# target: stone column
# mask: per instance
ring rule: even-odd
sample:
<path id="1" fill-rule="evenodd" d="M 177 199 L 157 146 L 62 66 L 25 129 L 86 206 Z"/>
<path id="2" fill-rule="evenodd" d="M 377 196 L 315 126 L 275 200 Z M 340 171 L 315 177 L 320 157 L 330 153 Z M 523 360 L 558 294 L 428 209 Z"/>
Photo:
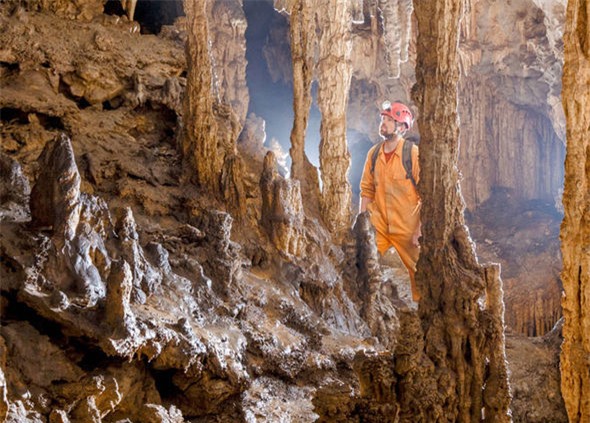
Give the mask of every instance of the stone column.
<path id="1" fill-rule="evenodd" d="M 313 55 L 315 38 L 315 16 L 310 2 L 305 0 L 293 0 L 290 9 L 290 34 L 293 75 L 293 99 L 294 120 L 290 138 L 291 143 L 290 154 L 292 160 L 291 177 L 300 181 L 301 190 L 306 193 L 304 201 L 304 205 L 307 212 L 315 215 L 319 215 L 319 182 L 316 168 L 310 163 L 305 153 L 305 137 L 312 98 L 311 93 L 311 85 L 313 77 L 314 65 Z"/>
<path id="2" fill-rule="evenodd" d="M 219 159 L 216 136 L 217 132 L 217 123 L 213 113 L 214 96 L 213 91 L 213 77 L 210 47 L 209 23 L 206 11 L 208 0 L 184 0 L 184 8 L 187 19 L 187 36 L 186 51 L 188 68 L 184 112 L 183 118 L 185 131 L 182 146 L 183 155 L 190 165 L 196 172 L 195 177 L 197 184 L 214 192 L 219 192 L 219 177 L 223 158 Z"/>
<path id="3" fill-rule="evenodd" d="M 245 81 L 245 34 L 246 24 L 240 0 L 185 0 L 184 5 L 187 21 L 187 37 L 186 50 L 188 71 L 183 118 L 185 131 L 182 143 L 182 150 L 192 178 L 193 168 L 195 183 L 217 196 L 222 192 L 225 201 L 236 206 L 234 196 L 228 194 L 243 191 L 241 173 L 228 178 L 228 172 L 240 171 L 242 167 L 239 156 L 236 156 L 236 141 L 244 123 L 248 101 L 248 93 Z M 239 216 L 244 211 L 242 206 L 229 208 Z M 232 163 L 224 164 L 227 157 Z"/>
<path id="4" fill-rule="evenodd" d="M 561 383 L 562 393 L 570 423 L 590 422 L 590 218 L 590 37 L 590 8 L 586 0 L 569 0 L 567 8 L 566 25 L 564 36 L 564 62 L 562 100 L 566 118 L 566 140 L 565 181 L 563 197 L 564 217 L 561 229 L 563 268 L 561 275 L 565 295 L 562 301 L 563 313 L 565 319 L 563 329 L 563 342 L 561 355 Z"/>
<path id="5" fill-rule="evenodd" d="M 319 9 L 317 15 L 321 31 L 319 37 L 318 88 L 318 104 L 322 117 L 321 123 L 320 162 L 322 185 L 322 193 L 320 205 L 323 221 L 332 233 L 341 234 L 350 227 L 351 213 L 351 189 L 347 179 L 350 162 L 346 136 L 346 110 L 352 73 L 350 57 L 352 47 L 351 40 L 351 10 L 348 0 L 332 0 L 316 4 Z"/>
<path id="6" fill-rule="evenodd" d="M 482 421 L 505 422 L 510 421 L 508 410 L 510 404 L 503 338 L 502 292 L 499 277 L 493 269 L 485 269 L 478 265 L 472 242 L 464 222 L 464 205 L 460 191 L 457 166 L 459 142 L 458 97 L 459 68 L 458 47 L 460 19 L 463 11 L 463 0 L 415 1 L 415 9 L 418 25 L 416 76 L 417 84 L 413 91 L 415 102 L 420 107 L 419 124 L 421 134 L 420 153 L 421 175 L 419 189 L 423 202 L 421 215 L 423 240 L 416 278 L 418 288 L 422 295 L 419 311 L 425 333 L 425 352 L 434 364 L 433 375 L 437 387 L 433 406 L 425 411 L 427 421 L 450 421 L 463 422 Z M 485 306 L 478 303 L 479 298 L 486 298 Z"/>
<path id="7" fill-rule="evenodd" d="M 390 76 L 394 78 L 399 78 L 400 74 L 400 64 L 408 61 L 408 50 L 411 33 L 411 17 L 413 9 L 413 5 L 412 0 L 399 0 L 395 1 L 387 0 L 379 0 L 378 7 L 381 13 L 383 21 L 383 39 L 386 50 L 386 60 L 388 64 Z"/>

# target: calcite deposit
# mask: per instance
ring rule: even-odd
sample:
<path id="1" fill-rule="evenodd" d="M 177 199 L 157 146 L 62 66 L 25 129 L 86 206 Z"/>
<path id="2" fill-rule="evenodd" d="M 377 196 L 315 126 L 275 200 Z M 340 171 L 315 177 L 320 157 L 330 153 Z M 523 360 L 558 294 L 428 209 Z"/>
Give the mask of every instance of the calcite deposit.
<path id="1" fill-rule="evenodd" d="M 565 165 L 566 180 L 564 188 L 563 201 L 565 214 L 561 230 L 561 249 L 563 257 L 563 270 L 561 275 L 565 294 L 562 302 L 564 317 L 563 335 L 564 339 L 561 355 L 561 365 L 562 373 L 561 386 L 568 415 L 570 422 L 581 422 L 590 419 L 590 310 L 589 304 L 590 294 L 590 117 L 588 85 L 590 85 L 590 10 L 584 1 L 569 1 L 567 12 L 567 20 L 564 37 L 565 59 L 563 79 L 563 102 L 567 125 L 567 153 Z"/>
<path id="2" fill-rule="evenodd" d="M 277 422 L 418 422 L 447 421 L 584 422 L 588 413 L 587 277 L 588 183 L 588 16 L 584 1 L 570 1 L 566 17 L 564 1 L 518 0 L 505 5 L 487 1 L 268 0 L 282 16 L 264 48 L 273 83 L 292 84 L 294 117 L 290 131 L 291 172 L 287 176 L 266 144 L 265 121 L 251 101 L 246 59 L 248 26 L 257 25 L 256 17 L 246 19 L 242 0 L 177 0 L 166 2 L 82 0 L 6 0 L 0 8 L 0 422 Z M 409 136 L 420 143 L 423 236 L 417 279 L 423 300 L 412 302 L 407 273 L 394 251 L 379 256 L 368 214 L 355 215 L 355 183 L 349 178 L 364 159 L 358 140 L 377 140 L 378 104 L 384 99 L 407 101 L 418 119 Z M 313 101 L 322 113 L 317 169 L 311 164 L 307 133 Z M 561 210 L 565 215 L 561 236 L 562 269 L 557 236 Z M 557 208 L 565 159 L 564 207 Z M 563 48 L 565 57 L 561 114 L 561 73 Z M 558 302 L 563 287 L 563 319 Z"/>

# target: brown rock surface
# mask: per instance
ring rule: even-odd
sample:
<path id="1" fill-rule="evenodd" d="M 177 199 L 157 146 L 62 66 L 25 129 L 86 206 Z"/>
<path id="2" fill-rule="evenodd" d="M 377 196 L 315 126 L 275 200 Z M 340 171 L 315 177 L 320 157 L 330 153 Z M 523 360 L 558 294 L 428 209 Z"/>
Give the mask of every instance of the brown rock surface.
<path id="1" fill-rule="evenodd" d="M 511 407 L 513 422 L 564 422 L 568 421 L 564 404 L 559 387 L 560 382 L 559 353 L 563 339 L 561 335 L 562 319 L 553 330 L 542 337 L 526 337 L 519 335 L 508 335 L 506 339 L 506 354 L 508 362 L 512 400 Z"/>
<path id="2" fill-rule="evenodd" d="M 587 3 L 582 1 L 569 1 L 567 12 L 567 20 L 564 38 L 565 59 L 563 79 L 563 106 L 565 111 L 567 126 L 567 152 L 565 165 L 566 181 L 564 186 L 563 201 L 565 214 L 561 229 L 563 268 L 561 275 L 565 294 L 562 302 L 564 318 L 563 336 L 564 340 L 561 358 L 562 381 L 561 389 L 570 422 L 583 422 L 590 419 L 590 308 L 588 302 L 590 298 L 590 119 L 590 93 L 588 89 L 590 85 L 590 10 Z"/>
<path id="3" fill-rule="evenodd" d="M 559 264 L 560 253 L 558 240 L 559 226 L 562 217 L 555 211 L 552 204 L 539 201 L 522 201 L 513 191 L 506 189 L 495 189 L 490 198 L 468 218 L 470 230 L 477 242 L 477 251 L 480 262 L 495 262 L 501 265 L 506 307 L 505 321 L 508 331 L 531 336 L 542 336 L 552 329 L 561 316 L 560 300 L 562 289 L 562 284 L 559 275 L 561 268 Z"/>
<path id="4" fill-rule="evenodd" d="M 320 196 L 319 181 L 317 171 L 309 161 L 305 153 L 305 138 L 312 98 L 311 93 L 311 86 L 315 65 L 312 52 L 315 46 L 316 39 L 315 32 L 315 13 L 310 3 L 303 0 L 293 0 L 290 5 L 290 31 L 293 85 L 293 109 L 295 115 L 290 137 L 291 145 L 290 154 L 292 161 L 291 171 L 293 179 L 299 179 L 303 192 L 309 193 L 304 197 L 305 206 L 309 212 L 319 216 L 319 203 Z M 275 0 L 275 8 L 279 9 L 277 2 Z"/>
<path id="5" fill-rule="evenodd" d="M 479 420 L 483 414 L 491 421 L 510 421 L 509 410 L 510 400 L 505 359 L 503 324 L 503 294 L 498 268 L 479 266 L 463 217 L 464 206 L 460 192 L 456 165 L 459 137 L 457 88 L 459 79 L 458 54 L 459 21 L 462 2 L 450 0 L 441 2 L 415 4 L 419 32 L 417 44 L 417 88 L 414 94 L 421 111 L 419 119 L 421 134 L 421 176 L 418 190 L 425 200 L 421 212 L 423 243 L 416 276 L 417 287 L 423 298 L 420 304 L 420 315 L 425 332 L 424 346 L 426 354 L 434 365 L 433 378 L 438 388 L 436 406 L 424 411 L 428 420 L 450 419 L 456 421 L 468 421 Z M 480 298 L 486 299 L 484 305 L 479 302 Z"/>
<path id="6" fill-rule="evenodd" d="M 511 179 L 512 170 L 505 159 L 499 179 L 515 183 L 516 205 L 528 195 L 550 201 L 558 183 L 559 133 L 556 80 L 562 3 L 536 1 L 511 2 L 504 17 L 484 0 L 466 3 L 458 52 L 459 8 L 446 9 L 452 16 L 430 8 L 437 2 L 415 2 L 423 39 L 418 42 L 420 83 L 416 90 L 425 174 L 422 189 L 427 219 L 419 277 L 425 296 L 419 310 L 410 302 L 407 275 L 394 255 L 379 260 L 367 216 L 359 216 L 351 235 L 338 243 L 321 221 L 318 170 L 304 164 L 304 141 L 313 77 L 346 92 L 352 72 L 348 107 L 345 93 L 326 92 L 337 116 L 326 116 L 326 123 L 340 128 L 326 147 L 338 150 L 337 171 L 325 176 L 337 182 L 346 168 L 341 117 L 346 109 L 350 128 L 375 136 L 378 103 L 384 98 L 407 99 L 414 80 L 415 38 L 401 40 L 399 52 L 392 34 L 417 34 L 416 26 L 394 13 L 409 12 L 409 2 L 379 14 L 379 1 L 350 1 L 350 17 L 327 24 L 328 14 L 306 2 L 274 1 L 301 22 L 291 26 L 291 46 L 307 43 L 289 62 L 276 65 L 284 76 L 293 65 L 297 130 L 299 181 L 278 176 L 273 159 L 263 164 L 264 123 L 254 122 L 236 145 L 245 114 L 242 10 L 240 1 L 185 2 L 188 16 L 156 36 L 130 32 L 124 18 L 99 16 L 93 21 L 72 13 L 15 0 L 0 5 L 0 132 L 2 139 L 0 194 L 0 416 L 10 421 L 199 421 L 387 421 L 480 420 L 506 420 L 507 398 L 500 280 L 496 268 L 478 266 L 464 223 L 458 187 L 458 109 L 463 136 L 478 134 L 468 151 L 476 162 L 480 145 L 495 155 L 497 146 L 508 157 L 524 151 L 510 144 L 516 138 L 530 148 L 538 137 L 539 148 L 525 155 L 527 163 L 545 169 L 546 180 L 533 173 Z M 507 295 L 514 327 L 541 332 L 555 316 L 556 302 L 541 291 L 540 274 L 554 272 L 555 244 L 536 245 L 548 229 L 554 237 L 554 223 L 537 208 L 520 216 L 514 207 L 515 233 L 490 237 L 490 222 L 479 222 L 488 257 L 502 257 L 507 287 L 523 278 L 512 266 L 534 266 L 540 287 L 534 304 Z M 516 421 L 565 421 L 555 362 L 560 339 L 553 334 L 541 339 L 507 338 Z M 462 169 L 482 205 L 491 190 L 473 163 Z M 326 47 L 320 55 L 320 32 L 344 34 L 333 61 Z M 493 33 L 492 21 L 518 27 L 518 38 Z M 571 406 L 581 397 L 574 376 L 564 380 Z M 505 80 L 504 101 L 490 100 L 486 89 Z M 325 211 L 345 215 L 346 191 Z M 569 350 L 564 366 L 576 376 L 580 358 Z M 399 61 L 400 77 L 392 80 L 386 54 Z M 520 133 L 496 146 L 487 135 Z M 461 104 L 456 101 L 458 66 L 463 70 Z M 341 60 L 350 44 L 345 31 L 352 31 L 351 64 Z M 197 174 L 198 185 L 183 177 L 182 161 L 191 162 L 183 176 Z M 34 374 L 37 355 L 45 358 L 40 373 Z M 319 73 L 325 56 L 336 65 Z M 563 330 L 571 341 L 584 331 Z M 470 100 L 473 106 L 469 123 L 463 116 Z M 181 43 L 186 33 L 188 69 Z M 580 251 L 576 238 L 568 251 Z M 481 123 L 491 108 L 494 119 Z M 59 174 L 70 181 L 60 185 Z M 475 84 L 485 72 L 485 83 Z"/>
<path id="7" fill-rule="evenodd" d="M 320 210 L 323 221 L 332 233 L 341 236 L 349 230 L 351 217 L 351 192 L 347 177 L 350 161 L 346 137 L 346 113 L 352 68 L 350 61 L 351 41 L 350 29 L 351 25 L 351 12 L 349 2 L 320 2 L 316 10 L 318 33 L 319 54 L 317 67 L 318 77 L 318 106 L 322 116 L 320 131 L 321 138 L 319 155 L 322 185 L 322 192 L 320 204 Z"/>

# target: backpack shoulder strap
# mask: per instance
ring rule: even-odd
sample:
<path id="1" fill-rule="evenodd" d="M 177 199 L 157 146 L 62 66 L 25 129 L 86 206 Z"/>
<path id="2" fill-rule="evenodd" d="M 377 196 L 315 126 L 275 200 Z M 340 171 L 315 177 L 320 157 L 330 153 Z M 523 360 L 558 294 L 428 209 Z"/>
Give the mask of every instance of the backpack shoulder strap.
<path id="1" fill-rule="evenodd" d="M 413 146 L 416 145 L 412 141 L 404 140 L 404 144 L 402 150 L 402 163 L 404 168 L 406 172 L 406 179 L 410 179 L 415 188 L 416 186 L 416 182 L 414 179 L 412 171 L 412 154 L 411 154 Z"/>
<path id="2" fill-rule="evenodd" d="M 371 165 L 370 170 L 371 174 L 374 174 L 376 163 L 379 153 L 380 150 L 383 143 L 383 141 L 381 141 L 374 149 L 372 154 L 371 157 Z"/>

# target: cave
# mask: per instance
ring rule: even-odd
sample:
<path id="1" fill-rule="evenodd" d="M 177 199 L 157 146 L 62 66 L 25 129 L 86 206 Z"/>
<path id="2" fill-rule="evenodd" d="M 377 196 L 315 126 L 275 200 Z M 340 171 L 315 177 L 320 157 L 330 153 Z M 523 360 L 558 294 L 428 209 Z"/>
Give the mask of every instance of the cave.
<path id="1" fill-rule="evenodd" d="M 520 0 L 500 5 L 487 0 L 401 1 L 208 0 L 200 1 L 59 0 L 52 2 L 9 0 L 0 3 L 0 137 L 0 422 L 74 421 L 241 422 L 263 421 L 374 422 L 584 422 L 590 419 L 588 306 L 590 275 L 587 239 L 590 228 L 588 133 L 590 73 L 587 8 L 583 0 Z M 419 146 L 421 239 L 415 282 L 420 298 L 413 297 L 409 272 L 393 248 L 380 255 L 370 212 L 359 213 L 359 182 L 369 149 L 379 141 L 382 101 L 403 101 L 413 113 L 414 124 L 404 136 Z"/>
<path id="2" fill-rule="evenodd" d="M 108 15 L 119 15 L 117 16 L 132 15 L 128 17 L 140 24 L 140 30 L 142 34 L 158 34 L 164 25 L 172 25 L 177 18 L 184 15 L 182 0 L 170 0 L 164 1 L 142 0 L 131 1 L 123 0 L 107 0 L 104 6 L 104 13 Z"/>

